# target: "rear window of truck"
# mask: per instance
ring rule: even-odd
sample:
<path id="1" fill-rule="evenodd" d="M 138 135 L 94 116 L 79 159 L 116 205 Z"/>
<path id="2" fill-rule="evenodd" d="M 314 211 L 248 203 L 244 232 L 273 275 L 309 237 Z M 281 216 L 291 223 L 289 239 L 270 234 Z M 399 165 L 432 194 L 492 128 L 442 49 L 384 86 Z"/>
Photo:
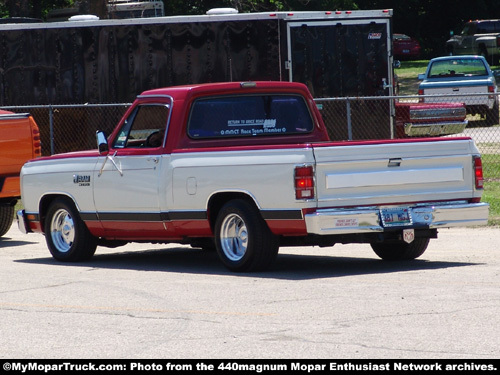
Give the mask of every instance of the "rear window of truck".
<path id="1" fill-rule="evenodd" d="M 457 57 L 456 59 L 450 59 L 434 62 L 431 66 L 429 72 L 429 78 L 448 77 L 480 76 L 488 75 L 487 69 L 482 60 Z"/>
<path id="2" fill-rule="evenodd" d="M 243 96 L 229 96 L 204 98 L 196 100 L 191 108 L 187 131 L 189 136 L 193 139 L 222 138 L 228 137 L 265 136 L 308 133 L 313 132 L 313 122 L 304 98 L 299 95 L 247 95 Z"/>

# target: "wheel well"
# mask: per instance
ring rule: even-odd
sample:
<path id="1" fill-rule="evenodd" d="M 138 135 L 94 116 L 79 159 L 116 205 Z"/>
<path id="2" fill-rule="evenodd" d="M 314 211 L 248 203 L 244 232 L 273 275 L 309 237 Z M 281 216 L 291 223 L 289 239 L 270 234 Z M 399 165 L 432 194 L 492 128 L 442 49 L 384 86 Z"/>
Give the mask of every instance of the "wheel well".
<path id="1" fill-rule="evenodd" d="M 39 205 L 39 209 L 40 225 L 43 231 L 45 226 L 45 222 L 46 214 L 51 204 L 54 200 L 58 198 L 63 197 L 67 198 L 74 203 L 73 199 L 70 197 L 66 195 L 58 194 L 50 194 L 42 197 L 42 198 Z"/>
<path id="2" fill-rule="evenodd" d="M 233 192 L 217 193 L 211 197 L 208 203 L 208 207 L 207 212 L 208 218 L 212 231 L 214 230 L 217 217 L 219 213 L 222 208 L 228 201 L 236 199 L 240 199 L 245 201 L 251 204 L 258 210 L 259 210 L 256 203 L 252 197 L 245 193 Z"/>

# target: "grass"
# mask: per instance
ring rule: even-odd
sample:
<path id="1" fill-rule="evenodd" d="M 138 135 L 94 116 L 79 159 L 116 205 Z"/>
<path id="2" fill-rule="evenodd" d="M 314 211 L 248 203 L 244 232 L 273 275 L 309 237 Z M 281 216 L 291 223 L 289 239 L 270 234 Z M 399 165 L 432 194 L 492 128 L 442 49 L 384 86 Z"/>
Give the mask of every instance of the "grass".
<path id="1" fill-rule="evenodd" d="M 488 224 L 492 226 L 496 226 L 500 225 L 500 181 L 486 181 L 482 201 L 490 204 L 490 211 L 489 215 Z"/>
<path id="2" fill-rule="evenodd" d="M 490 204 L 489 225 L 500 225 L 500 154 L 483 154 L 482 157 L 484 179 L 485 177 L 484 192 L 481 200 Z"/>
<path id="3" fill-rule="evenodd" d="M 395 74 L 398 78 L 399 88 L 399 95 L 417 95 L 419 82 L 418 78 L 418 74 L 425 73 L 428 64 L 428 60 L 419 60 L 415 61 L 401 61 L 401 67 L 394 70 Z"/>

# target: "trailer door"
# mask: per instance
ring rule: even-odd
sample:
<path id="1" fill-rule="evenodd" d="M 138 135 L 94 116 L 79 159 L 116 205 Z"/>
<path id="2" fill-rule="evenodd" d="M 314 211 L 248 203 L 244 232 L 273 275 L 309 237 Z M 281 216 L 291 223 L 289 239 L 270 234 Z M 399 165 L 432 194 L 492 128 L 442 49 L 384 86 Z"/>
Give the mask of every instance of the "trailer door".
<path id="1" fill-rule="evenodd" d="M 341 20 L 290 22 L 287 26 L 287 36 L 289 80 L 306 83 L 315 98 L 393 96 L 393 77 L 390 33 L 390 19 L 383 19 L 357 20 Z M 344 139 L 392 138 L 394 106 L 392 100 L 364 101 L 359 114 L 354 111 L 361 105 L 360 101 L 351 101 L 349 110 L 352 115 L 347 123 L 346 102 L 330 102 L 323 111 L 323 116 L 333 139 Z M 347 131 L 348 124 L 352 128 Z M 363 109 L 367 113 L 361 113 Z"/>

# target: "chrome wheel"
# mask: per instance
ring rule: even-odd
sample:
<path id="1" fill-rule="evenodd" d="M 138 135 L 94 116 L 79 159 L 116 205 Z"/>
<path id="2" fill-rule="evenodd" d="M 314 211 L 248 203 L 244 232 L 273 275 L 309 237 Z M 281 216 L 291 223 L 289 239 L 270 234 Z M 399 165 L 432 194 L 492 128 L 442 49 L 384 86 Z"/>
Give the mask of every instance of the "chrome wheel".
<path id="1" fill-rule="evenodd" d="M 224 265 L 230 270 L 239 272 L 250 271 L 259 271 L 268 268 L 276 258 L 279 246 L 279 238 L 272 233 L 258 210 L 253 203 L 242 199 L 235 199 L 227 202 L 220 210 L 217 216 L 215 227 L 215 243 L 218 255 Z"/>
<path id="2" fill-rule="evenodd" d="M 223 219 L 220 231 L 220 244 L 225 255 L 230 261 L 237 262 L 243 258 L 248 248 L 248 231 L 244 221 L 238 214 L 230 214 Z"/>
<path id="3" fill-rule="evenodd" d="M 68 197 L 58 197 L 51 202 L 45 216 L 44 231 L 47 244 L 52 256 L 59 261 L 71 262 L 82 261 L 90 259 L 96 251 L 98 239 L 91 234 L 81 217 L 73 202 Z"/>
<path id="4" fill-rule="evenodd" d="M 73 219 L 68 211 L 64 209 L 58 209 L 52 217 L 50 225 L 50 234 L 53 243 L 59 252 L 64 253 L 68 252 L 73 244 L 75 237 L 75 228 Z"/>

